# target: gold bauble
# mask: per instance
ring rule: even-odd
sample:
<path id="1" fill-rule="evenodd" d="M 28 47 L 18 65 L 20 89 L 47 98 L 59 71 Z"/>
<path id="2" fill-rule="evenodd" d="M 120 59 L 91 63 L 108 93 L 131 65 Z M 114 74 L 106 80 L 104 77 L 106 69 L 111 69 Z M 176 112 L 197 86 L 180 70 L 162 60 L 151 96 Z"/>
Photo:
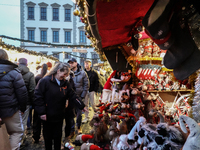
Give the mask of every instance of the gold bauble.
<path id="1" fill-rule="evenodd" d="M 80 12 L 78 11 L 80 10 L 75 9 L 73 12 L 74 15 L 77 16 L 78 16 Z"/>
<path id="2" fill-rule="evenodd" d="M 89 31 L 90 30 L 90 26 L 88 25 L 86 30 Z"/>

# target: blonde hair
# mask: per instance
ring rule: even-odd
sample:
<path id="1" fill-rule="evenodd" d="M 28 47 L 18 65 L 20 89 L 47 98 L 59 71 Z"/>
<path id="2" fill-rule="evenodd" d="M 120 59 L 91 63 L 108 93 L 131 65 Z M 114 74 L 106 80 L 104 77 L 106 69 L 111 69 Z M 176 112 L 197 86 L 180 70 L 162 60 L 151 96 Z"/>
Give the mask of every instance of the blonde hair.
<path id="1" fill-rule="evenodd" d="M 5 51 L 2 49 L 0 49 L 0 59 L 4 60 L 8 60 L 8 56 L 6 52 L 7 51 Z"/>
<path id="2" fill-rule="evenodd" d="M 63 72 L 66 70 L 69 75 L 69 67 L 64 63 L 58 63 L 44 76 L 49 76 L 57 74 L 57 72 L 59 69 L 62 73 Z"/>

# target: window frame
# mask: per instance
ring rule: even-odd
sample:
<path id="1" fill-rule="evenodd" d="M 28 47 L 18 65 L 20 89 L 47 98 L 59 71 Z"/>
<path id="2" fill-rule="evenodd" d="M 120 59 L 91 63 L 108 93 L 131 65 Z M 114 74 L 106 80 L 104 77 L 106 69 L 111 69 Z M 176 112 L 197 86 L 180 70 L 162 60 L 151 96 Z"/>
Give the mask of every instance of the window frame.
<path id="1" fill-rule="evenodd" d="M 53 53 L 52 56 L 55 57 L 59 59 L 60 57 L 59 52 L 51 52 Z M 58 56 L 55 56 L 56 55 Z"/>
<path id="2" fill-rule="evenodd" d="M 33 29 L 28 29 L 28 39 L 30 41 L 35 41 L 35 30 Z M 29 31 L 32 31 L 31 34 L 30 36 L 29 34 Z M 29 38 L 31 36 L 31 38 L 30 40 Z M 33 40 L 32 38 L 33 36 Z"/>
<path id="3" fill-rule="evenodd" d="M 40 9 L 40 20 L 45 21 L 47 21 L 47 7 L 41 6 Z M 42 13 L 45 13 L 41 11 L 43 10 L 41 9 L 46 9 L 46 10 L 45 14 L 46 12 L 45 19 L 42 18 Z"/>
<path id="4" fill-rule="evenodd" d="M 91 52 L 92 60 L 92 65 L 95 65 L 93 64 L 98 63 L 99 55 L 97 53 L 93 52 Z"/>
<path id="5" fill-rule="evenodd" d="M 87 43 L 85 34 L 85 30 L 79 30 L 79 43 L 86 44 Z M 81 37 L 85 37 L 84 38 L 85 41 L 83 41 L 82 42 Z M 83 33 L 83 34 L 80 33 L 84 32 Z"/>
<path id="6" fill-rule="evenodd" d="M 47 30 L 40 30 L 40 41 L 43 42 L 47 42 Z M 44 32 L 46 32 L 46 41 L 41 40 L 45 38 L 43 37 L 42 36 L 42 32 L 46 31 Z"/>
<path id="7" fill-rule="evenodd" d="M 72 31 L 71 33 L 72 29 L 65 29 L 64 27 L 63 31 L 64 29 L 64 43 L 72 43 Z M 70 32 L 70 42 L 67 42 L 66 39 L 66 32 Z"/>
<path id="8" fill-rule="evenodd" d="M 71 22 L 71 9 L 67 8 L 65 8 L 64 11 L 64 18 L 65 16 L 64 20 L 67 22 Z M 68 14 L 67 12 L 66 14 L 66 9 L 67 10 L 69 10 L 69 14 L 69 20 L 66 19 L 66 15 L 67 13 Z"/>
<path id="9" fill-rule="evenodd" d="M 72 52 L 68 52 L 66 53 L 65 54 L 65 59 L 69 59 L 72 58 L 71 55 Z M 66 58 L 66 56 L 67 56 L 67 57 Z"/>
<path id="10" fill-rule="evenodd" d="M 27 20 L 35 20 L 35 6 L 37 4 L 30 1 L 26 3 L 27 9 Z M 32 7 L 33 9 L 33 15 L 32 13 L 33 17 L 34 18 L 29 18 L 29 8 Z"/>
<path id="11" fill-rule="evenodd" d="M 52 10 L 52 21 L 59 21 L 59 8 L 55 7 L 53 7 Z M 55 20 L 54 17 L 54 10 L 57 9 L 58 10 L 57 14 L 58 12 L 58 20 Z"/>
<path id="12" fill-rule="evenodd" d="M 35 20 L 35 11 L 34 6 L 28 6 L 27 10 L 28 8 L 27 16 L 27 20 Z M 30 14 L 29 16 L 29 8 L 32 8 L 33 10 L 32 9 L 33 13 L 32 11 L 33 15 L 32 13 L 33 18 L 29 18 Z"/>
<path id="13" fill-rule="evenodd" d="M 59 43 L 60 41 L 60 32 L 59 34 L 60 28 L 51 28 L 52 30 L 52 42 L 55 43 Z M 58 42 L 54 42 L 54 32 L 58 32 Z"/>
<path id="14" fill-rule="evenodd" d="M 87 53 L 80 53 L 80 57 L 84 57 L 85 58 L 80 58 L 80 64 L 84 69 L 84 61 L 85 61 L 87 57 Z"/>

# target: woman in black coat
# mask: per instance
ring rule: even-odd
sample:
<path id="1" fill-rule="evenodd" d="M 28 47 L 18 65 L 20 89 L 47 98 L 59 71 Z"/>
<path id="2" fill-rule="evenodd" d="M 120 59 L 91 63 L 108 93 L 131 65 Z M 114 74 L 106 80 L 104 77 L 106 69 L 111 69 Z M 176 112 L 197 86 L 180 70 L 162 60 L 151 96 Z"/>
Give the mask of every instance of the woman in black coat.
<path id="1" fill-rule="evenodd" d="M 68 76 L 69 72 L 69 70 L 68 66 L 63 63 L 57 63 L 45 77 L 40 80 L 36 87 L 35 92 L 35 99 L 34 103 L 36 112 L 40 115 L 40 117 L 43 121 L 43 133 L 45 144 L 45 146 L 46 150 L 52 150 L 52 140 L 54 140 L 54 150 L 60 150 L 61 146 L 62 128 L 65 106 L 67 98 L 68 99 L 72 101 L 78 108 L 83 110 L 85 106 L 81 99 L 78 97 L 72 89 L 68 81 L 65 80 L 66 76 Z"/>

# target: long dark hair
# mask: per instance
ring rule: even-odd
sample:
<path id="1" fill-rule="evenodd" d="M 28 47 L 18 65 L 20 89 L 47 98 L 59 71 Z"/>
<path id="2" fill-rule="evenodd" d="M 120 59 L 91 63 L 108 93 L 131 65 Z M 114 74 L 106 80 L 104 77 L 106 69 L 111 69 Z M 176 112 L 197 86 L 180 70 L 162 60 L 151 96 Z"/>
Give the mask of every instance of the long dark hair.
<path id="1" fill-rule="evenodd" d="M 42 68 L 41 71 L 40 76 L 41 74 L 42 79 L 44 77 L 47 72 L 48 67 L 47 64 L 43 64 L 41 68 Z"/>

